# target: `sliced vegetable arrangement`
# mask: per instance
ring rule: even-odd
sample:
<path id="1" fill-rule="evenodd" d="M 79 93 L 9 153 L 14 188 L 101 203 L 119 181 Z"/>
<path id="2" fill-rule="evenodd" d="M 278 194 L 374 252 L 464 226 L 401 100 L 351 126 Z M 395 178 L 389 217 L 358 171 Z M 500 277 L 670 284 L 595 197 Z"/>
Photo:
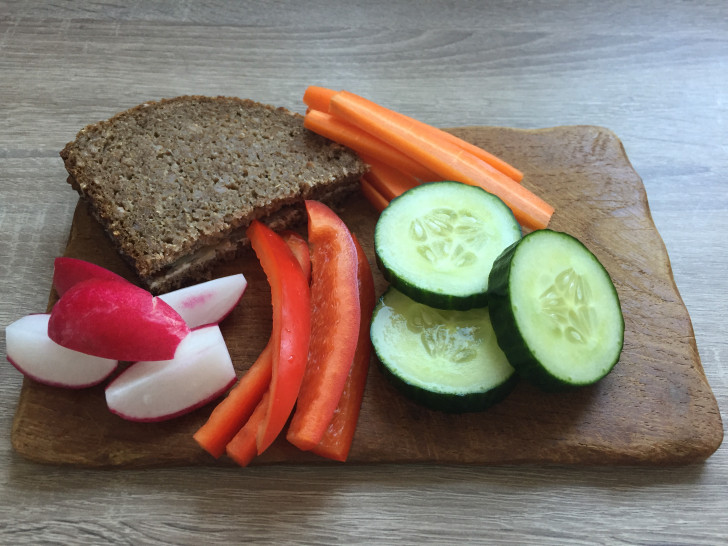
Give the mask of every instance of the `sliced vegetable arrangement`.
<path id="1" fill-rule="evenodd" d="M 166 301 L 139 288 L 112 272 L 91 263 L 71 258 L 57 258 L 54 264 L 54 283 L 60 298 L 49 314 L 28 315 L 8 326 L 6 332 L 8 360 L 27 376 L 38 382 L 57 387 L 83 388 L 101 384 L 119 367 L 119 361 L 132 360 L 136 362 L 122 370 L 105 389 L 108 408 L 126 419 L 137 421 L 161 421 L 189 412 L 224 392 L 235 379 L 235 372 L 225 343 L 217 326 L 239 301 L 248 283 L 241 273 L 166 294 Z"/>
<path id="2" fill-rule="evenodd" d="M 352 442 L 365 385 L 371 347 L 366 329 L 374 298 L 373 280 L 366 257 L 347 227 L 333 211 L 319 202 L 306 201 L 310 253 L 299 244 L 290 247 L 298 250 L 295 256 L 282 238 L 261 224 L 255 222 L 248 234 L 270 282 L 273 302 L 273 330 L 270 341 L 257 361 L 212 413 L 208 421 L 194 435 L 195 440 L 212 455 L 218 457 L 224 452 L 243 467 L 265 450 L 280 433 L 288 418 L 292 415 L 286 437 L 293 445 L 336 460 L 345 461 Z M 310 288 L 304 270 L 310 266 Z"/>
<path id="3" fill-rule="evenodd" d="M 570 235 L 546 229 L 535 230 L 523 238 L 513 216 L 496 196 L 457 182 L 435 182 L 416 186 L 393 200 L 381 213 L 375 229 L 375 249 L 378 264 L 391 286 L 378 302 L 371 324 L 372 341 L 386 377 L 406 396 L 432 409 L 451 412 L 480 411 L 503 399 L 514 386 L 516 373 L 546 391 L 592 384 L 606 375 L 618 361 L 623 341 L 624 323 L 616 290 L 606 270 L 586 247 Z"/>
<path id="4" fill-rule="evenodd" d="M 554 232 L 546 229 L 555 209 L 522 185 L 523 173 L 498 157 L 455 136 L 349 92 L 310 85 L 303 99 L 308 108 L 304 123 L 308 129 L 357 151 L 371 169 L 361 180 L 361 191 L 380 214 L 375 231 L 375 250 L 378 267 L 391 286 L 378 302 L 371 325 L 371 337 L 385 373 L 402 392 L 427 406 L 448 411 L 474 411 L 500 399 L 513 383 L 513 376 L 491 382 L 487 388 L 469 371 L 479 403 L 461 402 L 472 398 L 455 370 L 463 371 L 462 355 L 479 353 L 486 339 L 497 340 L 499 358 L 479 356 L 480 374 L 493 374 L 504 357 L 508 367 L 546 390 L 591 384 L 608 373 L 620 357 L 624 329 L 621 309 L 612 281 L 597 259 L 583 246 L 546 244 L 540 255 L 514 271 L 527 271 L 512 281 L 511 260 L 518 249 L 532 248 L 530 240 L 549 240 Z M 488 322 L 461 314 L 468 310 L 487 311 Z M 533 293 L 545 283 L 553 286 L 542 294 Z M 521 226 L 532 232 L 522 244 Z M 465 332 L 472 336 L 470 345 L 463 342 Z M 564 240 L 576 240 L 562 233 Z"/>
<path id="5" fill-rule="evenodd" d="M 613 369 L 623 348 L 624 322 L 617 293 L 606 269 L 584 245 L 570 235 L 546 229 L 554 209 L 522 185 L 523 173 L 501 159 L 461 139 L 348 92 L 310 86 L 304 95 L 306 128 L 357 151 L 371 169 L 361 180 L 361 192 L 380 213 L 373 237 L 377 265 L 390 285 L 377 301 L 369 260 L 356 237 L 332 210 L 318 201 L 306 201 L 308 237 L 289 231 L 279 234 L 255 220 L 246 232 L 271 288 L 272 328 L 266 346 L 250 368 L 238 378 L 219 325 L 240 301 L 248 284 L 243 274 L 224 277 L 156 297 L 112 272 L 83 260 L 57 258 L 52 282 L 60 298 L 50 313 L 25 316 L 6 328 L 8 360 L 29 378 L 54 387 L 83 388 L 103 383 L 122 367 L 120 361 L 131 362 L 104 388 L 108 410 L 132 421 L 159 421 L 177 417 L 223 396 L 193 439 L 215 458 L 225 455 L 245 467 L 285 433 L 286 440 L 298 448 L 337 461 L 346 461 L 352 444 L 364 393 L 373 348 L 386 378 L 406 396 L 430 409 L 454 413 L 483 411 L 507 397 L 521 377 L 548 391 L 594 384 Z"/>
<path id="6" fill-rule="evenodd" d="M 257 360 L 236 383 L 235 370 L 218 324 L 228 315 L 240 299 L 248 283 L 242 274 L 225 277 L 155 297 L 105 268 L 73 258 L 57 258 L 53 278 L 60 297 L 50 314 L 29 315 L 7 327 L 8 359 L 28 377 L 49 385 L 76 388 L 94 386 L 106 380 L 130 355 L 139 356 L 104 388 L 108 410 L 127 420 L 152 422 L 170 419 L 192 411 L 229 391 L 194 437 L 200 446 L 216 457 L 226 454 L 241 465 L 247 465 L 277 439 L 292 415 L 287 437 L 294 445 L 334 460 L 345 461 L 352 443 L 363 396 L 370 359 L 369 320 L 375 300 L 373 277 L 366 255 L 343 221 L 330 209 L 319 202 L 307 201 L 309 239 L 294 232 L 276 233 L 256 220 L 246 232 L 270 283 L 273 325 L 269 341 Z M 50 337 L 52 323 L 59 343 Z"/>

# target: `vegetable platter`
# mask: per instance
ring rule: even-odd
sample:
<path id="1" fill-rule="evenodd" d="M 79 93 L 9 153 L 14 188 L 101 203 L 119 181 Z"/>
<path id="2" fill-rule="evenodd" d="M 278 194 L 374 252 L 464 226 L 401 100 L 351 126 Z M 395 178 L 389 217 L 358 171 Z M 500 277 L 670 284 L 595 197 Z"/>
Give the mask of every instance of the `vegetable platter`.
<path id="1" fill-rule="evenodd" d="M 717 404 L 702 369 L 689 316 L 674 281 L 667 252 L 653 222 L 642 181 L 632 167 L 618 137 L 607 129 L 589 125 L 530 130 L 490 127 L 467 127 L 448 130 L 462 139 L 487 149 L 523 171 L 523 184 L 556 208 L 548 227 L 576 236 L 596 255 L 614 281 L 624 313 L 625 331 L 621 358 L 610 374 L 594 385 L 567 392 L 545 393 L 520 380 L 509 397 L 482 413 L 451 414 L 430 410 L 403 397 L 385 378 L 379 365 L 371 365 L 358 426 L 347 464 L 404 463 L 468 464 L 479 465 L 540 463 L 587 465 L 664 465 L 687 464 L 707 459 L 722 442 L 723 428 Z M 106 410 L 102 387 L 79 390 L 56 389 L 25 379 L 12 429 L 12 444 L 19 454 L 42 463 L 91 467 L 134 467 L 235 464 L 226 458 L 215 459 L 197 445 L 192 436 L 208 418 L 214 402 L 178 419 L 156 423 L 127 422 Z M 265 347 L 271 328 L 271 293 L 262 268 L 252 251 L 217 269 L 217 277 L 243 272 L 249 284 L 242 301 L 220 325 L 238 375 L 248 368 Z M 130 273 L 79 201 L 64 255 L 91 261 L 130 279 Z M 379 213 L 359 193 L 350 198 L 338 212 L 360 242 L 373 268 L 377 297 L 389 286 L 375 265 L 374 230 Z M 291 464 L 341 464 L 292 447 L 283 436 L 250 465 Z M 49 308 L 58 297 L 51 291 Z"/>

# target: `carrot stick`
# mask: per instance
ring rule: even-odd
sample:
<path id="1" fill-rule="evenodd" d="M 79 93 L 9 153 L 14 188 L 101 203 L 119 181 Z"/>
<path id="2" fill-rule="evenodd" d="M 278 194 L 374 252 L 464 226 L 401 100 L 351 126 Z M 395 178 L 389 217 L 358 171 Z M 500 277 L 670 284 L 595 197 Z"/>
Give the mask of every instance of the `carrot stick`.
<path id="1" fill-rule="evenodd" d="M 450 133 L 422 123 L 424 129 L 428 128 L 433 131 L 433 134 L 459 146 L 492 166 L 510 178 L 517 182 L 521 182 L 523 178 L 523 173 L 519 170 L 498 157 L 477 146 L 474 145 Z M 415 121 L 419 126 L 422 122 Z"/>
<path id="2" fill-rule="evenodd" d="M 431 132 L 436 138 L 441 138 L 457 145 L 488 163 L 495 168 L 519 183 L 523 178 L 522 172 L 498 157 L 481 148 L 459 138 L 452 134 L 395 111 L 387 109 L 392 115 L 398 117 L 404 122 L 409 122 L 424 132 Z M 331 99 L 338 93 L 334 90 L 317 86 L 309 86 L 304 93 L 303 102 L 312 108 L 324 112 L 329 112 Z"/>
<path id="3" fill-rule="evenodd" d="M 255 408 L 268 388 L 272 372 L 272 356 L 271 339 L 251 367 L 247 370 L 238 383 L 216 407 L 211 414 L 207 421 L 193 436 L 200 446 L 215 457 L 220 457 L 225 450 L 226 445 L 251 416 Z M 310 279 L 310 259 L 308 243 L 302 236 L 295 232 L 285 231 L 281 235 L 286 243 L 292 251 L 308 279 Z"/>
<path id="4" fill-rule="evenodd" d="M 373 277 L 368 259 L 357 238 L 353 236 L 357 250 L 360 304 L 361 308 L 360 328 L 356 351 L 351 369 L 343 392 L 333 418 L 326 431 L 321 441 L 312 451 L 321 456 L 342 462 L 346 461 L 353 440 L 360 411 L 368 374 L 372 346 L 369 334 L 369 326 L 376 299 Z"/>
<path id="5" fill-rule="evenodd" d="M 316 110 L 310 110 L 304 117 L 304 127 L 324 137 L 346 146 L 359 153 L 370 157 L 374 157 L 381 162 L 387 164 L 424 181 L 433 181 L 439 179 L 438 175 L 387 144 L 356 127 L 342 121 L 329 114 Z"/>
<path id="6" fill-rule="evenodd" d="M 409 189 L 419 185 L 418 180 L 411 176 L 385 164 L 380 162 L 373 158 L 362 156 L 362 159 L 370 165 L 370 170 L 367 174 L 367 179 L 382 196 L 389 201 L 400 195 Z"/>
<path id="7" fill-rule="evenodd" d="M 503 160 L 481 148 L 470 143 L 452 134 L 395 111 L 385 108 L 392 116 L 398 118 L 403 124 L 407 124 L 422 133 L 431 135 L 434 139 L 442 139 L 456 145 L 487 163 L 516 182 L 520 182 L 523 178 L 523 173 Z M 332 94 L 329 99 L 329 104 L 332 97 Z"/>
<path id="8" fill-rule="evenodd" d="M 258 453 L 257 448 L 257 436 L 259 428 L 262 426 L 268 407 L 270 395 L 269 391 L 266 391 L 252 413 L 250 417 L 243 427 L 238 431 L 226 446 L 226 454 L 240 466 L 247 466 L 255 457 Z"/>
<path id="9" fill-rule="evenodd" d="M 199 445 L 215 457 L 220 457 L 225 450 L 225 447 L 250 417 L 263 395 L 267 390 L 270 382 L 272 369 L 272 348 L 269 342 L 255 362 L 241 378 L 239 382 L 215 408 L 207 421 L 193 436 Z"/>
<path id="10" fill-rule="evenodd" d="M 389 201 L 376 190 L 373 185 L 367 173 L 360 180 L 360 188 L 363 195 L 377 211 L 381 213 L 388 205 Z"/>
<path id="11" fill-rule="evenodd" d="M 348 92 L 343 91 L 338 93 L 331 99 L 330 112 L 335 116 L 358 127 L 389 144 L 446 179 L 458 181 L 480 187 L 500 197 L 512 210 L 516 218 L 522 225 L 534 229 L 546 227 L 553 212 L 553 207 L 513 180 L 480 159 L 451 142 L 435 138 L 430 134 L 424 134 L 415 127 L 390 114 L 385 108 Z"/>
<path id="12" fill-rule="evenodd" d="M 331 99 L 338 91 L 318 86 L 309 86 L 304 93 L 303 101 L 309 108 L 323 112 L 328 112 L 329 104 Z"/>

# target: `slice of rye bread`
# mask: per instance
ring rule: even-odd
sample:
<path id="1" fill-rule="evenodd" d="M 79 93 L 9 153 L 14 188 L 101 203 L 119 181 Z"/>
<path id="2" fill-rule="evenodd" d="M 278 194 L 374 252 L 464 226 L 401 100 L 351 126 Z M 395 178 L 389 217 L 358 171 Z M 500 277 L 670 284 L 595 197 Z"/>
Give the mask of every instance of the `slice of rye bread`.
<path id="1" fill-rule="evenodd" d="M 214 264 L 233 257 L 247 244 L 245 230 L 253 219 L 260 219 L 275 229 L 292 227 L 305 219 L 304 199 L 318 199 L 333 206 L 354 191 L 367 167 L 352 151 L 304 129 L 302 116 L 286 109 L 230 97 L 184 96 L 141 104 L 104 121 L 87 126 L 60 153 L 69 174 L 68 182 L 78 191 L 121 255 L 131 264 L 143 284 L 154 293 L 162 293 L 196 281 L 207 279 Z"/>

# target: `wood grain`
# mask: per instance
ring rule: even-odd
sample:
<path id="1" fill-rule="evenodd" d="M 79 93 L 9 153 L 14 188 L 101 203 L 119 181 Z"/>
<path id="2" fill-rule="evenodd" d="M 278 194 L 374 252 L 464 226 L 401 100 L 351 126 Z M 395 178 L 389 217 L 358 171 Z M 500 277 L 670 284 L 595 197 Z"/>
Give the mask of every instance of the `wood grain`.
<path id="1" fill-rule="evenodd" d="M 403 398 L 388 385 L 375 365 L 371 369 L 357 433 L 349 459 L 351 463 L 415 463 L 500 464 L 529 463 L 594 464 L 684 464 L 706 459 L 718 448 L 724 436 L 720 414 L 700 363 L 690 319 L 673 280 L 667 253 L 650 216 L 644 187 L 631 166 L 617 135 L 606 129 L 587 125 L 533 131 L 479 127 L 456 129 L 456 133 L 520 166 L 527 184 L 557 208 L 550 227 L 576 235 L 598 256 L 615 281 L 625 316 L 625 346 L 619 364 L 608 377 L 593 387 L 556 395 L 542 393 L 523 383 L 502 403 L 482 414 L 452 415 L 426 410 Z M 126 422 L 106 411 L 102 387 L 80 392 L 46 387 L 25 381 L 11 437 L 16 451 L 33 460 L 50 463 L 108 467 L 165 466 L 216 463 L 190 437 L 206 419 L 211 405 L 177 420 L 156 424 Z M 251 251 L 218 269 L 216 276 L 242 271 L 250 282 L 242 303 L 222 326 L 231 354 L 241 373 L 252 363 L 270 335 L 270 296 L 264 275 Z M 81 201 L 75 214 L 66 255 L 93 261 L 133 279 Z M 341 214 L 373 261 L 373 232 L 377 214 L 358 194 L 343 206 Z M 296 450 L 281 439 L 254 464 L 327 462 Z M 374 279 L 380 294 L 386 283 L 377 272 Z"/>

